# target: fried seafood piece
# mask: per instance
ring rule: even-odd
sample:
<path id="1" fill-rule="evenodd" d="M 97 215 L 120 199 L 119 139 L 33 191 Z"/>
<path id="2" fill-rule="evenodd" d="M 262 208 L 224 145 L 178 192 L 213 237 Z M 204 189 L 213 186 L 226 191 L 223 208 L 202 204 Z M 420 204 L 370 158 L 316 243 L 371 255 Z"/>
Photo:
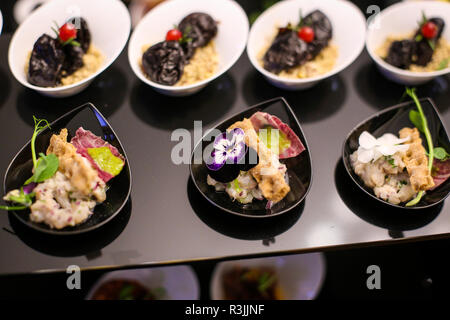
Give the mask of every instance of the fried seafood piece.
<path id="1" fill-rule="evenodd" d="M 274 202 L 274 203 L 278 202 L 284 198 L 290 190 L 289 185 L 285 181 L 283 172 L 279 169 L 281 165 L 278 159 L 278 156 L 272 153 L 260 140 L 250 120 L 246 118 L 242 121 L 238 121 L 228 128 L 228 130 L 239 128 L 245 132 L 245 143 L 250 147 L 258 151 L 259 161 L 258 165 L 253 168 L 249 171 L 258 183 L 258 185 L 261 190 L 263 195 L 266 199 Z"/>
<path id="2" fill-rule="evenodd" d="M 410 138 L 408 142 L 410 146 L 402 158 L 404 162 L 409 175 L 412 187 L 415 192 L 431 189 L 434 185 L 433 179 L 428 168 L 428 159 L 424 147 L 423 147 L 419 132 L 417 128 L 412 129 L 410 128 L 403 128 L 399 133 L 401 139 L 408 137 Z"/>
<path id="3" fill-rule="evenodd" d="M 76 149 L 72 144 L 67 142 L 68 130 L 65 128 L 61 130 L 59 135 L 54 135 L 51 137 L 49 146 L 47 150 L 47 154 L 53 153 L 59 158 L 59 170 L 69 179 L 71 184 L 84 195 L 93 195 L 99 203 L 106 199 L 105 187 L 104 182 L 100 179 L 96 170 L 90 165 L 89 161 L 77 153 Z"/>

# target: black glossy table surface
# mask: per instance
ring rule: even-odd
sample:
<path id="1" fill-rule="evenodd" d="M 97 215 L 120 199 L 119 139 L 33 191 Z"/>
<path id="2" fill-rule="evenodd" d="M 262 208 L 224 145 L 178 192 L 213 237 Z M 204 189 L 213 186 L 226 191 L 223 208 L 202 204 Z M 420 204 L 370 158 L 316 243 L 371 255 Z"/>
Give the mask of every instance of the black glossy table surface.
<path id="1" fill-rule="evenodd" d="M 0 169 L 2 177 L 12 158 L 31 136 L 33 129 L 32 115 L 52 120 L 75 107 L 90 101 L 106 116 L 123 144 L 128 156 L 133 178 L 131 198 L 123 211 L 112 221 L 96 231 L 75 237 L 55 237 L 39 234 L 24 226 L 11 215 L 0 212 L 0 274 L 4 274 L 66 269 L 70 264 L 86 268 L 149 265 L 205 259 L 217 259 L 240 256 L 326 250 L 331 248 L 357 246 L 432 238 L 450 237 L 450 200 L 431 210 L 409 213 L 393 210 L 372 200 L 355 186 L 347 175 L 341 161 L 341 146 L 349 131 L 361 121 L 383 108 L 397 103 L 403 93 L 403 87 L 390 83 L 381 76 L 365 51 L 347 70 L 309 90 L 301 92 L 285 92 L 272 87 L 252 68 L 245 53 L 229 71 L 196 95 L 185 98 L 171 98 L 159 95 L 134 76 L 128 64 L 126 49 L 112 66 L 95 80 L 87 90 L 71 98 L 59 99 L 46 98 L 21 86 L 12 76 L 8 68 L 7 51 L 11 35 L 1 35 L 0 40 Z M 251 105 L 278 96 L 285 97 L 298 117 L 308 141 L 313 163 L 313 180 L 311 189 L 305 201 L 298 209 L 276 218 L 257 221 L 239 218 L 217 210 L 201 197 L 189 179 L 189 165 L 174 165 L 171 160 L 171 150 L 178 142 L 170 140 L 172 131 L 178 128 L 187 128 L 192 134 L 195 120 L 201 120 L 205 130 Z M 435 101 L 447 127 L 450 127 L 450 77 L 446 76 L 420 87 L 417 93 L 422 97 L 429 96 Z M 0 185 L 0 195 L 5 192 Z"/>

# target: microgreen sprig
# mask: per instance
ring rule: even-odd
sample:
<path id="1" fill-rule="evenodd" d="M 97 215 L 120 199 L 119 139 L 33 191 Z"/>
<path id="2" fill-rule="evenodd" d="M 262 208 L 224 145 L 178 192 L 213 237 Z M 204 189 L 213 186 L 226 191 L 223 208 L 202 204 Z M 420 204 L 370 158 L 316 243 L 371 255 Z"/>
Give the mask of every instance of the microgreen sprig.
<path id="1" fill-rule="evenodd" d="M 23 184 L 26 185 L 33 183 L 40 183 L 52 177 L 56 172 L 59 166 L 59 160 L 55 154 L 46 155 L 42 153 L 38 154 L 40 156 L 37 160 L 35 148 L 35 143 L 37 135 L 47 128 L 50 128 L 48 121 L 44 119 L 39 119 L 33 116 L 34 124 L 34 130 L 31 142 L 31 147 L 33 166 L 33 175 Z M 25 193 L 22 186 L 18 195 L 9 194 L 6 200 L 22 205 L 20 206 L 0 206 L 0 209 L 7 210 L 22 210 L 28 208 L 33 202 L 35 195 L 33 192 Z"/>
<path id="2" fill-rule="evenodd" d="M 416 105 L 418 111 L 412 110 L 409 115 L 411 121 L 419 130 L 423 132 L 426 138 L 429 152 L 428 155 L 428 169 L 431 173 L 433 163 L 434 155 L 434 151 L 432 139 L 431 134 L 429 130 L 427 120 L 424 113 L 420 102 L 415 92 L 415 88 L 406 88 L 406 94 L 412 98 Z M 415 205 L 420 201 L 422 197 L 424 192 L 421 190 L 414 199 L 408 202 L 405 206 L 411 206 Z"/>

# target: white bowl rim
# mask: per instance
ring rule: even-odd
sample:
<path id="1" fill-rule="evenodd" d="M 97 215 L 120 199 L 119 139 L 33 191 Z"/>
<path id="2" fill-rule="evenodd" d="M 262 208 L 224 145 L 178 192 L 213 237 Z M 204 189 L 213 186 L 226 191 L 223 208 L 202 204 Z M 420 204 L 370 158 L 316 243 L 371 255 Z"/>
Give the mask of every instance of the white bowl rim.
<path id="1" fill-rule="evenodd" d="M 374 20 L 368 25 L 368 30 L 366 34 L 366 42 L 365 46 L 367 51 L 371 57 L 377 64 L 386 69 L 392 73 L 417 79 L 435 77 L 439 76 L 444 75 L 450 72 L 450 66 L 442 70 L 421 72 L 406 70 L 395 67 L 386 62 L 377 55 L 369 45 L 369 38 L 372 32 L 375 32 L 370 29 L 370 25 L 375 22 Z M 381 19 L 383 14 L 389 13 L 391 11 L 399 9 L 401 7 L 410 5 L 411 6 L 417 5 L 415 6 L 437 5 L 435 6 L 444 5 L 449 5 L 444 2 L 432 1 L 434 2 L 424 1 L 401 1 L 403 2 L 396 3 L 386 8 L 379 13 Z"/>
<path id="2" fill-rule="evenodd" d="M 232 67 L 241 56 L 245 49 L 248 38 L 249 30 L 249 23 L 247 15 L 243 9 L 236 1 L 232 0 L 215 0 L 214 2 L 220 1 L 227 2 L 235 6 L 242 14 L 247 25 L 247 32 L 245 38 L 241 46 L 237 52 L 222 69 L 222 71 L 216 73 L 212 76 L 206 79 L 188 85 L 178 86 L 163 85 L 152 81 L 144 75 L 144 74 L 140 69 L 136 61 L 132 61 L 131 56 L 131 45 L 128 46 L 128 55 L 129 63 L 133 71 L 139 79 L 149 85 L 158 89 L 175 92 L 178 91 L 183 91 L 203 86 L 210 82 L 214 80 L 226 72 Z M 141 24 L 147 17 L 150 14 L 155 10 L 158 10 L 158 8 L 167 4 L 179 0 L 172 0 L 165 2 L 161 3 L 156 7 L 148 12 L 139 22 L 134 29 L 132 34 L 130 38 L 130 45 L 134 39 L 134 35 L 136 31 Z"/>
<path id="3" fill-rule="evenodd" d="M 12 50 L 13 44 L 19 31 L 23 28 L 24 23 L 29 17 L 39 14 L 41 10 L 45 9 L 46 6 L 52 3 L 51 1 L 45 3 L 41 6 L 32 12 L 23 23 L 21 23 L 14 33 L 9 45 L 8 54 L 8 62 L 11 71 L 15 78 L 23 85 L 31 89 L 42 92 L 58 92 L 69 89 L 73 88 L 78 87 L 92 80 L 109 67 L 117 58 L 121 53 L 127 43 L 131 29 L 131 19 L 127 8 L 124 3 L 119 0 L 113 0 L 127 12 L 127 23 L 129 31 L 125 42 L 121 45 L 119 50 L 112 56 L 109 62 L 102 65 L 96 72 L 89 76 L 75 83 L 69 85 L 53 87 L 42 87 L 34 85 L 25 80 L 20 79 L 20 77 L 15 74 L 15 72 L 11 66 L 12 62 Z"/>
<path id="4" fill-rule="evenodd" d="M 0 35 L 1 35 L 3 27 L 3 22 L 4 24 L 3 19 L 3 18 L 1 10 L 0 11 Z"/>
<path id="5" fill-rule="evenodd" d="M 288 254 L 277 256 L 268 256 L 256 257 L 222 261 L 216 264 L 212 272 L 209 285 L 209 298 L 212 300 L 216 300 L 223 299 L 223 297 L 217 296 L 216 286 L 220 286 L 219 282 L 220 278 L 227 269 L 227 268 L 231 268 L 236 265 L 245 266 L 249 263 L 254 262 L 254 266 L 261 267 L 270 264 L 270 261 L 276 261 L 285 258 L 294 260 L 297 255 L 312 257 L 309 259 L 318 259 L 321 270 L 314 295 L 308 299 L 313 300 L 317 298 L 321 291 L 327 275 L 327 265 L 324 253 L 320 252 L 310 252 L 308 253 L 302 253 Z M 295 263 L 300 265 L 299 261 L 295 261 Z M 279 272 L 278 267 L 276 267 L 276 271 Z"/>
<path id="6" fill-rule="evenodd" d="M 295 79 L 282 77 L 268 71 L 263 68 L 255 59 L 255 57 L 250 54 L 248 44 L 247 47 L 247 54 L 250 61 L 255 68 L 265 76 L 278 82 L 281 82 L 293 84 L 309 83 L 312 82 L 319 81 L 332 76 L 340 72 L 346 68 L 354 62 L 360 55 L 364 48 L 364 40 L 355 51 L 353 55 L 347 56 L 346 61 L 340 65 L 325 73 L 314 77 L 304 78 Z M 330 1 L 339 2 L 343 3 L 352 7 L 362 20 L 365 27 L 366 23 L 366 20 L 363 14 L 359 8 L 353 3 L 345 0 L 327 0 Z M 294 2 L 297 0 L 285 0 L 276 3 L 265 11 L 255 20 L 254 25 L 259 19 L 263 18 L 268 11 L 273 9 L 278 6 L 281 6 L 288 2 Z M 250 30 L 249 39 L 252 34 L 252 30 Z"/>

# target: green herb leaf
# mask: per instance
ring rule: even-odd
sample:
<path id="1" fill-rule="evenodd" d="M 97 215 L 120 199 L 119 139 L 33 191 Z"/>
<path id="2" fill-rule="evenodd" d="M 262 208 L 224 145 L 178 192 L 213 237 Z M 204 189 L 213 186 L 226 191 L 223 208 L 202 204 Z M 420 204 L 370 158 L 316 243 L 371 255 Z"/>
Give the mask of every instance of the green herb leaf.
<path id="1" fill-rule="evenodd" d="M 437 69 L 438 70 L 443 70 L 447 68 L 450 60 L 449 58 L 446 58 L 442 60 L 441 61 Z"/>
<path id="2" fill-rule="evenodd" d="M 47 120 L 43 119 L 38 119 L 34 116 L 33 115 L 34 124 L 35 126 L 33 135 L 31 141 L 31 147 L 33 163 L 34 170 L 37 166 L 37 162 L 35 148 L 35 140 L 38 134 L 43 131 L 46 127 L 50 128 L 50 126 Z"/>
<path id="3" fill-rule="evenodd" d="M 274 283 L 276 280 L 275 274 L 271 276 L 269 273 L 265 272 L 264 272 L 259 279 L 258 283 L 258 289 L 261 293 L 265 293 L 267 289 L 271 287 Z"/>
<path id="4" fill-rule="evenodd" d="M 32 182 L 39 183 L 44 181 L 54 176 L 59 166 L 59 161 L 56 155 L 52 154 L 47 155 L 47 156 L 40 152 L 40 157 L 37 162 L 37 165 L 34 172 L 33 176 L 26 181 L 25 185 Z"/>
<path id="5" fill-rule="evenodd" d="M 406 93 L 412 98 L 416 105 L 421 121 L 421 127 L 426 138 L 429 152 L 428 165 L 428 169 L 431 175 L 433 162 L 434 155 L 434 151 L 432 139 L 431 134 L 428 127 L 427 120 L 425 116 L 420 102 L 415 92 L 415 88 L 406 88 Z M 407 203 L 406 206 L 412 206 L 420 202 L 424 192 L 420 191 L 415 198 Z"/>
<path id="6" fill-rule="evenodd" d="M 23 210 L 29 208 L 26 206 L 0 206 L 0 210 L 12 211 L 19 210 Z"/>
<path id="7" fill-rule="evenodd" d="M 5 198 L 5 200 L 19 204 L 25 207 L 29 207 L 32 204 L 35 193 L 24 194 L 23 187 L 22 187 L 19 192 L 19 195 L 15 195 L 11 193 L 8 194 Z"/>
<path id="8" fill-rule="evenodd" d="M 422 119 L 420 114 L 419 112 L 415 110 L 411 110 L 409 113 L 409 118 L 411 122 L 419 131 L 423 133 L 424 131 L 422 123 Z"/>
<path id="9" fill-rule="evenodd" d="M 127 285 L 123 287 L 119 293 L 119 299 L 122 300 L 134 300 L 133 292 L 134 288 L 134 286 L 132 285 Z"/>
<path id="10" fill-rule="evenodd" d="M 450 154 L 447 153 L 445 149 L 441 147 L 436 147 L 438 148 L 434 148 L 434 157 L 439 160 L 444 161 L 450 158 Z"/>
<path id="11" fill-rule="evenodd" d="M 385 156 L 385 160 L 394 168 L 396 167 L 394 158 L 391 157 L 393 156 Z"/>
<path id="12" fill-rule="evenodd" d="M 434 52 L 435 49 L 435 44 L 432 40 L 428 39 L 427 41 L 430 47 Z"/>
<path id="13" fill-rule="evenodd" d="M 418 42 L 420 42 L 423 38 L 424 37 L 420 34 L 419 34 L 415 37 L 415 41 Z"/>

